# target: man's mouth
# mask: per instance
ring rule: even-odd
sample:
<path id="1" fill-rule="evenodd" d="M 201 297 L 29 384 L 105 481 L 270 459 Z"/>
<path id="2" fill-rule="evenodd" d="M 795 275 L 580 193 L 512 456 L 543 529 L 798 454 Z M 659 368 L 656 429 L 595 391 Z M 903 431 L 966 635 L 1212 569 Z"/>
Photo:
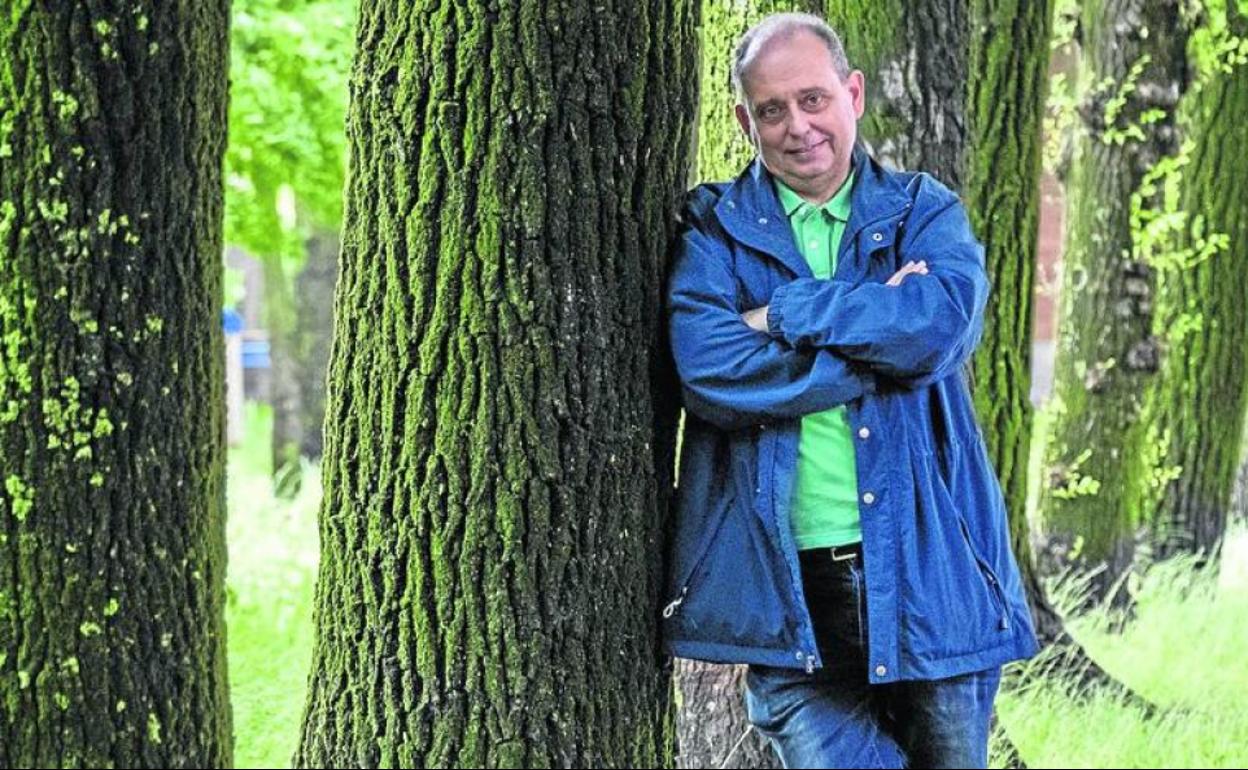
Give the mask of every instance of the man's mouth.
<path id="1" fill-rule="evenodd" d="M 815 144 L 797 149 L 785 151 L 790 154 L 799 155 L 803 155 L 808 154 L 819 147 L 827 143 L 826 139 Z"/>

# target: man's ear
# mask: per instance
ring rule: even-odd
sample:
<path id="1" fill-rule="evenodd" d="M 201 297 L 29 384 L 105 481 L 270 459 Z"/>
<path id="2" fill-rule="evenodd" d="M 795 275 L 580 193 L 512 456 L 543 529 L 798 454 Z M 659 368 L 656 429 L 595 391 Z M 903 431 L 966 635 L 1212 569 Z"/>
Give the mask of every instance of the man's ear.
<path id="1" fill-rule="evenodd" d="M 749 142 L 753 144 L 749 114 L 747 109 L 744 104 L 739 103 L 735 105 L 735 114 L 740 127 Z"/>
<path id="2" fill-rule="evenodd" d="M 862 72 L 858 70 L 853 70 L 844 82 L 846 89 L 850 93 L 853 110 L 856 118 L 861 118 L 865 110 L 865 77 Z"/>

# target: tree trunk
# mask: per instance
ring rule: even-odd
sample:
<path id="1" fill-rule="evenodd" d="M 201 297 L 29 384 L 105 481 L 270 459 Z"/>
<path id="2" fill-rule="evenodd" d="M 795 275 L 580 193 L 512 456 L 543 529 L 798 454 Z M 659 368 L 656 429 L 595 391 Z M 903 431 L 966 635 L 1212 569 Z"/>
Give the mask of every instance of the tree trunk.
<path id="1" fill-rule="evenodd" d="M 1248 523 L 1248 458 L 1240 462 L 1237 473 L 1229 509 L 1228 518 L 1231 524 L 1243 524 Z M 1241 458 L 1245 454 L 1241 448 Z"/>
<path id="2" fill-rule="evenodd" d="M 301 486 L 300 448 L 304 437 L 302 391 L 301 386 L 302 374 L 299 354 L 298 305 L 293 284 L 279 255 L 267 255 L 261 259 L 264 273 L 264 313 L 269 342 L 270 362 L 270 400 L 273 418 L 270 442 L 270 453 L 274 492 L 277 497 L 292 498 Z"/>
<path id="3" fill-rule="evenodd" d="M 325 401 L 325 385 L 329 361 L 329 348 L 333 330 L 333 294 L 337 274 L 338 238 L 336 233 L 318 228 L 304 243 L 303 265 L 292 280 L 280 256 L 265 257 L 265 304 L 270 343 L 273 428 L 270 447 L 275 495 L 292 498 L 301 488 L 302 472 L 301 458 L 316 460 L 321 457 Z"/>
<path id="4" fill-rule="evenodd" d="M 224 436 L 222 308 L 222 160 L 226 137 L 228 1 L 133 3 L 111 16 L 77 3 L 17 3 L 0 16 L 0 484 L 0 767 L 228 767 L 233 763 L 224 633 Z"/>
<path id="5" fill-rule="evenodd" d="M 679 695 L 676 768 L 778 768 L 782 766 L 767 740 L 750 725 L 746 716 L 743 695 L 746 666 L 721 665 L 682 659 L 677 661 L 675 685 Z"/>
<path id="6" fill-rule="evenodd" d="M 866 74 L 866 113 L 859 124 L 859 134 L 877 158 L 893 168 L 926 171 L 957 191 L 964 187 L 969 135 L 966 108 L 971 32 L 968 19 L 972 9 L 968 0 L 937 0 L 891 5 L 865 0 L 827 0 L 827 20 L 841 35 L 851 65 Z"/>
<path id="7" fill-rule="evenodd" d="M 661 278 L 688 169 L 694 90 L 696 4 L 655 0 L 602 8 L 577 5 L 549 11 L 531 0 L 456 0 L 433 8 L 408 0 L 376 0 L 361 4 L 348 124 L 351 157 L 329 389 L 315 651 L 297 766 L 665 766 L 671 763 L 673 724 L 669 674 L 658 646 L 658 615 L 663 527 L 670 508 L 677 392 L 661 323 Z"/>
<path id="8" fill-rule="evenodd" d="M 1159 559 L 1185 553 L 1216 557 L 1225 529 L 1238 466 L 1245 411 L 1248 407 L 1248 276 L 1241 268 L 1248 260 L 1248 157 L 1243 150 L 1248 144 L 1248 67 L 1240 63 L 1226 73 L 1220 56 L 1216 66 L 1201 74 L 1184 107 L 1182 128 L 1192 141 L 1189 164 L 1179 169 L 1183 194 L 1178 210 L 1185 216 L 1180 232 L 1174 233 L 1174 258 L 1159 272 L 1157 334 L 1164 339 L 1162 365 L 1155 387 L 1150 391 L 1144 422 L 1148 427 L 1145 446 L 1135 456 L 1146 463 L 1139 472 L 1142 510 L 1149 513 L 1153 555 Z M 1244 38 L 1248 24 L 1230 2 L 1224 10 L 1228 17 L 1211 19 L 1207 31 L 1223 30 Z"/>
<path id="9" fill-rule="evenodd" d="M 1090 585 L 1092 600 L 1104 599 L 1133 559 L 1134 530 L 1139 520 L 1129 508 L 1129 489 L 1134 483 L 1131 456 L 1138 448 L 1142 395 L 1158 365 L 1159 347 L 1152 331 L 1153 273 L 1148 254 L 1132 224 L 1132 201 L 1150 169 L 1177 150 L 1173 111 L 1185 87 L 1185 61 L 1178 0 L 1090 0 L 1081 7 L 1081 80 L 1090 85 L 1081 107 L 1067 192 L 1068 209 L 1054 394 L 1058 405 L 1045 457 L 1039 504 L 1048 558 L 1058 565 L 1100 569 Z"/>
<path id="10" fill-rule="evenodd" d="M 1012 543 L 1036 625 L 1049 627 L 1057 616 L 1049 605 L 1040 581 L 1031 547 L 1027 512 L 1028 468 L 1034 413 L 1030 400 L 1033 303 L 1038 246 L 1042 117 L 1047 93 L 1053 3 L 1018 0 L 976 0 L 971 9 L 971 74 L 967 103 L 970 152 L 967 165 L 965 194 L 972 225 L 985 247 L 985 260 L 993 286 L 985 312 L 985 331 L 970 367 L 976 412 L 1006 502 Z"/>
<path id="11" fill-rule="evenodd" d="M 299 344 L 302 439 L 300 445 L 301 456 L 318 461 L 323 453 L 323 429 L 325 410 L 326 384 L 333 327 L 333 298 L 338 272 L 339 237 L 337 231 L 319 229 L 306 241 L 307 253 L 305 265 L 296 279 L 297 309 L 297 327 L 299 331 Z"/>

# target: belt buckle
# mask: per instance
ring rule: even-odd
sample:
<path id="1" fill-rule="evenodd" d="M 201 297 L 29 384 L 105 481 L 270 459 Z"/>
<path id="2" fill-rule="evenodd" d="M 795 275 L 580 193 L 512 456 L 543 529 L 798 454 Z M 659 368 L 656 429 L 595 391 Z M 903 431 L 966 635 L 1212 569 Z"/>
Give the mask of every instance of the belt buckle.
<path id="1" fill-rule="evenodd" d="M 852 550 L 848 550 L 841 552 L 839 546 L 830 546 L 831 559 L 838 562 L 851 560 L 857 557 L 857 553 Z"/>

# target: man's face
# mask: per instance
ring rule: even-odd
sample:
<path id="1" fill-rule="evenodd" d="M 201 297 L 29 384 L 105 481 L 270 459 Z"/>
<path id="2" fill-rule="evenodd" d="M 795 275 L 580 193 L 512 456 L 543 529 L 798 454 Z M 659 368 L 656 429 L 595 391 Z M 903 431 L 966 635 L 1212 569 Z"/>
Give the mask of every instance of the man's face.
<path id="1" fill-rule="evenodd" d="M 856 136 L 856 125 L 864 110 L 864 81 L 862 73 L 854 70 L 844 81 L 838 76 L 826 44 L 813 33 L 801 30 L 787 37 L 782 35 L 770 40 L 756 56 L 744 76 L 745 104 L 736 106 L 737 119 L 770 172 L 803 196 L 821 202 L 831 197 L 847 177 Z"/>

